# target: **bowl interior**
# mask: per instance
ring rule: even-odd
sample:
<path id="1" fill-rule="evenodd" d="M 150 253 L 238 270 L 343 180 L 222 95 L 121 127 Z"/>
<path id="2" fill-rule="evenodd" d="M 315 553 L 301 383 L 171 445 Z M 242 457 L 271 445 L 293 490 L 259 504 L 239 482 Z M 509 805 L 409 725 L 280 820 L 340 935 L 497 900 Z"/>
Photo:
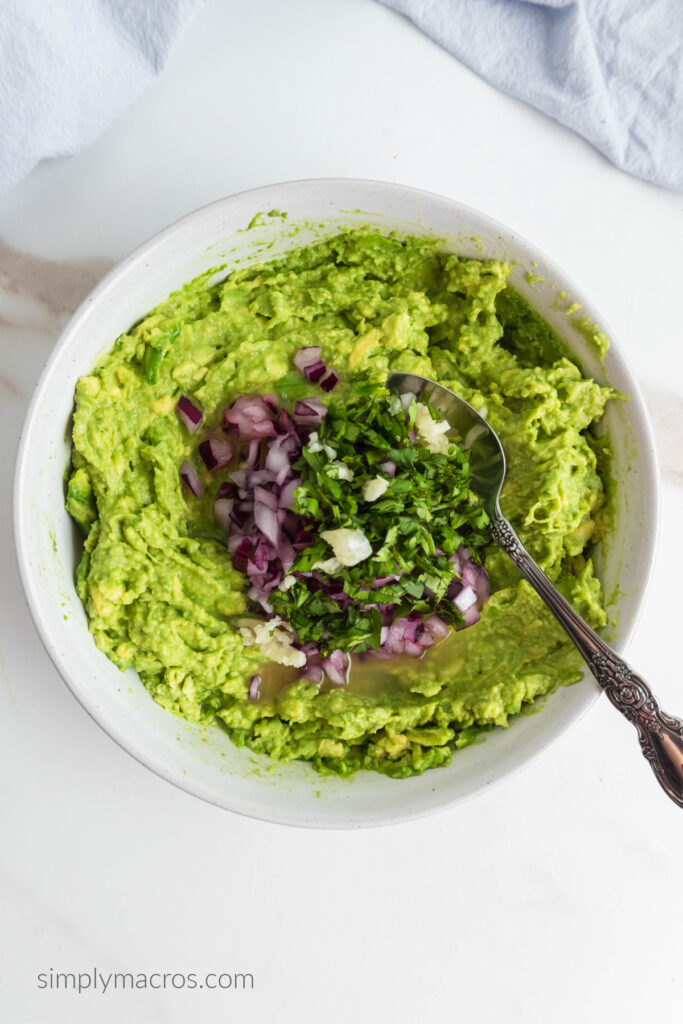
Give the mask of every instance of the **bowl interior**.
<path id="1" fill-rule="evenodd" d="M 604 420 L 614 449 L 613 471 L 617 484 L 615 532 L 599 555 L 599 568 L 615 623 L 608 638 L 618 650 L 624 646 L 633 627 L 652 561 L 656 515 L 656 478 L 651 435 L 637 386 L 613 343 L 605 362 L 564 310 L 572 301 L 582 303 L 581 313 L 610 335 L 597 313 L 560 270 L 511 231 L 477 212 L 442 197 L 383 183 L 325 180 L 278 185 L 224 199 L 190 215 L 149 241 L 115 268 L 84 302 L 66 328 L 45 369 L 28 413 L 19 453 L 15 493 L 15 527 L 19 563 L 30 608 L 46 648 L 76 697 L 112 737 L 143 763 L 182 788 L 228 809 L 273 821 L 319 827 L 348 827 L 379 824 L 415 817 L 468 798 L 533 759 L 590 706 L 599 692 L 591 677 L 550 697 L 542 715 L 521 716 L 512 728 L 494 730 L 483 743 L 458 752 L 450 766 L 399 782 L 371 773 L 361 773 L 349 780 L 319 776 L 306 764 L 276 765 L 232 744 L 221 730 L 195 728 L 155 705 L 132 670 L 122 674 L 94 647 L 73 581 L 79 541 L 64 508 L 64 474 L 70 458 L 70 421 L 75 383 L 122 332 L 176 288 L 210 267 L 242 265 L 271 258 L 290 248 L 348 227 L 366 224 L 410 234 L 437 233 L 455 251 L 467 256 L 488 256 L 516 260 L 511 281 L 554 326 L 576 354 L 585 372 L 631 396 L 631 402 L 611 402 Z M 247 230 L 257 212 L 277 209 L 287 212 L 287 218 L 265 215 Z"/>

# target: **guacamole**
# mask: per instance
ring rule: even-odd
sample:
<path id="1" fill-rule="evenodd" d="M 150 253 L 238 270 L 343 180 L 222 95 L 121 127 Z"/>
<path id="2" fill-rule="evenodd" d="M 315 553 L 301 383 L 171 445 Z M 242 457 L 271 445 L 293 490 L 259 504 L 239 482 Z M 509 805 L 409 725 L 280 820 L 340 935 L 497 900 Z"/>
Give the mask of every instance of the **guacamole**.
<path id="1" fill-rule="evenodd" d="M 220 430 L 221 411 L 241 396 L 274 394 L 282 405 L 321 392 L 292 367 L 301 347 L 318 346 L 341 380 L 324 399 L 327 404 L 350 402 L 356 380 L 384 382 L 389 371 L 415 372 L 443 383 L 485 415 L 501 438 L 509 465 L 501 503 L 531 554 L 579 612 L 595 628 L 606 622 L 600 583 L 594 573 L 590 550 L 607 528 L 604 488 L 607 448 L 593 430 L 613 392 L 584 377 L 548 324 L 506 283 L 511 267 L 495 260 L 459 258 L 435 240 L 394 237 L 360 229 L 293 251 L 269 263 L 235 270 L 218 284 L 210 271 L 173 294 L 125 334 L 77 386 L 67 507 L 85 535 L 76 581 L 95 643 L 121 670 L 132 666 L 160 706 L 194 723 L 220 725 L 238 744 L 281 761 L 304 758 L 320 770 L 345 774 L 364 768 L 403 778 L 449 762 L 454 752 L 494 726 L 503 726 L 528 703 L 582 677 L 580 662 L 569 640 L 505 556 L 492 543 L 483 550 L 492 593 L 475 626 L 452 633 L 421 658 L 352 663 L 349 685 L 327 688 L 269 671 L 267 646 L 258 646 L 258 628 L 245 637 L 236 624 L 250 609 L 247 576 L 235 569 L 213 507 L 227 471 L 207 472 L 196 452 L 207 430 Z M 203 429 L 191 435 L 175 412 L 180 395 L 190 396 L 204 413 Z M 182 484 L 178 469 L 190 461 L 204 486 L 199 497 Z M 257 672 L 265 681 L 259 700 L 250 699 L 250 682 Z"/>

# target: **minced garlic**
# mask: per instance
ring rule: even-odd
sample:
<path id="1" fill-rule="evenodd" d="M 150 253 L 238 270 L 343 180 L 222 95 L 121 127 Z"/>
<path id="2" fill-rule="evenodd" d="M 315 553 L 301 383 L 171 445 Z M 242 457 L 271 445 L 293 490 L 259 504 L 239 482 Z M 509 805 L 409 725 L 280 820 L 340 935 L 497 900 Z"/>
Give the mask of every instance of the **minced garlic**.
<path id="1" fill-rule="evenodd" d="M 278 615 L 267 621 L 255 619 L 244 622 L 239 626 L 239 631 L 246 645 L 258 647 L 266 658 L 287 666 L 302 667 L 306 662 L 306 654 L 292 646 L 292 633 L 288 626 Z"/>
<path id="2" fill-rule="evenodd" d="M 415 428 L 419 439 L 430 452 L 436 454 L 447 454 L 450 441 L 444 436 L 451 427 L 447 420 L 437 421 L 433 419 L 428 407 L 418 401 L 415 422 Z"/>
<path id="3" fill-rule="evenodd" d="M 384 478 L 379 476 L 369 480 L 364 484 L 362 492 L 364 499 L 369 502 L 373 502 L 383 495 L 389 486 L 389 482 Z"/>
<path id="4" fill-rule="evenodd" d="M 366 536 L 360 529 L 341 528 L 334 530 L 322 531 L 320 535 L 332 548 L 335 556 L 343 566 L 352 566 L 372 555 L 372 548 Z"/>

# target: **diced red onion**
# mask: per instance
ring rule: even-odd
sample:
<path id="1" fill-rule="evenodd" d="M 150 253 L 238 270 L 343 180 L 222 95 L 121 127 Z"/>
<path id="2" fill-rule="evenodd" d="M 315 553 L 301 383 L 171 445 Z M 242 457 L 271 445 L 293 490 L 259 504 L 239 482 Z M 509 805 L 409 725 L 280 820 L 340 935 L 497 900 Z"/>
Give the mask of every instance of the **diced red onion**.
<path id="1" fill-rule="evenodd" d="M 252 540 L 248 537 L 237 538 L 231 537 L 228 543 L 230 549 L 235 540 L 238 541 L 231 553 L 232 557 L 231 561 L 234 568 L 238 571 L 245 573 L 247 572 L 248 560 L 252 547 Z"/>
<path id="2" fill-rule="evenodd" d="M 296 424 L 307 426 L 319 426 L 322 422 L 323 417 L 327 411 L 327 407 L 321 404 L 317 398 L 309 398 L 305 400 L 300 400 L 295 403 L 293 418 Z"/>
<path id="3" fill-rule="evenodd" d="M 319 346 L 304 346 L 298 350 L 293 359 L 294 365 L 299 372 L 303 373 L 307 367 L 321 360 L 322 348 Z"/>
<path id="4" fill-rule="evenodd" d="M 202 493 L 202 485 L 198 475 L 193 465 L 187 460 L 180 465 L 179 474 L 182 481 L 196 497 L 201 497 Z"/>
<path id="5" fill-rule="evenodd" d="M 285 483 L 280 493 L 279 504 L 281 508 L 289 508 L 293 505 L 296 490 L 301 483 L 301 478 L 292 478 Z"/>
<path id="6" fill-rule="evenodd" d="M 248 478 L 248 487 L 262 486 L 266 484 L 274 483 L 274 475 L 268 471 L 255 469 L 255 470 L 250 471 Z"/>
<path id="7" fill-rule="evenodd" d="M 480 621 L 480 612 L 476 605 L 472 605 L 463 613 L 463 617 L 465 625 L 458 628 L 464 628 L 473 625 Z"/>
<path id="8" fill-rule="evenodd" d="M 288 440 L 288 435 L 282 435 L 277 438 L 269 445 L 265 460 L 265 468 L 269 471 L 278 474 L 284 469 L 289 471 L 291 464 L 291 460 L 289 455 L 280 442 Z"/>
<path id="9" fill-rule="evenodd" d="M 383 587 L 387 585 L 398 581 L 400 577 L 395 574 L 391 574 L 375 578 L 372 583 L 373 588 L 379 588 Z"/>
<path id="10" fill-rule="evenodd" d="M 194 434 L 201 422 L 203 417 L 201 410 L 189 400 L 190 399 L 183 395 L 178 400 L 176 404 L 176 412 L 180 420 L 185 426 L 190 434 Z"/>
<path id="11" fill-rule="evenodd" d="M 304 527 L 302 527 L 292 542 L 295 551 L 299 552 L 312 545 L 314 541 L 313 535 Z"/>
<path id="12" fill-rule="evenodd" d="M 322 660 L 322 667 L 330 682 L 336 685 L 343 686 L 347 684 L 349 663 L 348 657 L 342 650 L 338 649 Z"/>
<path id="13" fill-rule="evenodd" d="M 326 364 L 321 359 L 310 365 L 303 371 L 303 375 L 308 382 L 313 384 L 318 383 L 322 388 L 322 379 L 327 373 L 328 369 Z"/>
<path id="14" fill-rule="evenodd" d="M 272 615 L 274 610 L 273 607 L 262 593 L 256 586 L 252 586 L 247 591 L 247 596 L 255 603 L 259 604 L 260 606 L 267 615 Z"/>
<path id="15" fill-rule="evenodd" d="M 288 465 L 283 465 L 277 475 L 275 480 L 276 488 L 281 489 L 287 480 L 290 475 L 291 471 L 291 467 Z"/>
<path id="16" fill-rule="evenodd" d="M 462 614 L 469 608 L 476 604 L 477 600 L 477 596 L 473 588 L 465 586 L 453 600 L 454 605 Z"/>
<path id="17" fill-rule="evenodd" d="M 198 451 L 207 469 L 210 471 L 223 468 L 231 462 L 234 454 L 233 449 L 229 442 L 221 438 L 215 438 L 211 437 L 201 442 L 198 447 Z"/>
<path id="18" fill-rule="evenodd" d="M 226 430 L 237 435 L 243 440 L 252 440 L 276 436 L 276 431 L 272 418 L 272 412 L 268 405 L 260 397 L 252 397 L 240 396 L 223 414 L 223 423 Z"/>
<path id="19" fill-rule="evenodd" d="M 260 687 L 262 680 L 262 675 L 256 674 L 251 677 L 248 690 L 248 700 L 253 703 L 259 700 L 260 693 Z"/>
<path id="20" fill-rule="evenodd" d="M 392 460 L 386 460 L 379 464 L 379 469 L 388 476 L 393 479 L 396 475 L 397 467 L 396 463 Z"/>
<path id="21" fill-rule="evenodd" d="M 250 442 L 246 462 L 247 469 L 254 469 L 258 461 L 260 446 L 260 440 L 255 439 Z"/>
<path id="22" fill-rule="evenodd" d="M 281 434 L 273 441 L 269 443 L 285 453 L 289 456 L 290 461 L 294 461 L 300 454 L 302 445 L 301 439 L 297 433 L 289 433 L 285 434 Z"/>
<path id="23" fill-rule="evenodd" d="M 264 537 L 258 537 L 250 555 L 251 561 L 251 566 L 255 571 L 262 572 L 266 570 L 270 552 L 268 543 Z"/>
<path id="24" fill-rule="evenodd" d="M 460 544 L 456 551 L 457 558 L 462 566 L 471 561 L 472 557 L 471 552 L 462 544 Z"/>
<path id="25" fill-rule="evenodd" d="M 339 382 L 340 378 L 336 371 L 332 368 L 329 368 L 326 374 L 319 379 L 319 386 L 326 392 L 331 392 L 336 387 Z"/>
<path id="26" fill-rule="evenodd" d="M 280 535 L 280 533 L 275 512 L 270 508 L 260 502 L 255 502 L 254 511 L 254 518 L 256 526 L 273 545 L 277 545 Z"/>
<path id="27" fill-rule="evenodd" d="M 278 500 L 277 496 L 259 485 L 254 488 L 254 499 L 255 505 L 261 503 L 273 511 L 276 511 L 278 507 Z"/>
<path id="28" fill-rule="evenodd" d="M 484 604 L 489 600 L 491 589 L 490 579 L 484 568 L 480 565 L 471 560 L 462 567 L 462 581 L 464 586 L 472 588 L 475 592 L 478 604 Z"/>
<path id="29" fill-rule="evenodd" d="M 294 357 L 294 365 L 309 383 L 317 384 L 326 391 L 331 391 L 339 381 L 339 377 L 333 369 L 328 367 L 321 357 L 321 348 L 317 346 L 308 346 L 300 349 Z"/>
<path id="30" fill-rule="evenodd" d="M 231 522 L 231 514 L 233 509 L 234 499 L 230 498 L 222 498 L 218 497 L 214 503 L 214 518 L 223 531 L 227 534 L 230 528 Z"/>
<path id="31" fill-rule="evenodd" d="M 233 498 L 237 497 L 237 489 L 232 481 L 222 481 L 219 487 L 218 498 L 230 497 Z"/>
<path id="32" fill-rule="evenodd" d="M 236 529 L 243 532 L 248 523 L 252 510 L 246 509 L 243 506 L 244 502 L 237 506 L 232 508 L 230 515 L 231 528 Z"/>
<path id="33" fill-rule="evenodd" d="M 435 641 L 444 639 L 449 634 L 449 626 L 436 614 L 431 614 L 425 618 L 424 625 Z"/>
<path id="34" fill-rule="evenodd" d="M 299 448 L 300 446 L 300 439 L 294 422 L 288 412 L 284 409 L 280 409 L 276 421 L 276 428 L 279 433 L 293 435 Z"/>
<path id="35" fill-rule="evenodd" d="M 319 685 L 323 681 L 325 673 L 321 665 L 311 665 L 310 667 L 306 667 L 301 673 L 301 677 L 307 681 L 315 685 Z"/>

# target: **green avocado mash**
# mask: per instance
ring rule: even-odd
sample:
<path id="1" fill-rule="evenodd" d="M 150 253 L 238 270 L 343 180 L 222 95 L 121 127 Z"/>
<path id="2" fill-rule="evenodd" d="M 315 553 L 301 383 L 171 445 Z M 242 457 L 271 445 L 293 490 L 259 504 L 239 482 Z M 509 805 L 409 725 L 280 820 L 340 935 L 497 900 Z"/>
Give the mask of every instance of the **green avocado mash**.
<path id="1" fill-rule="evenodd" d="M 244 642 L 233 621 L 247 609 L 247 579 L 232 567 L 223 532 L 214 521 L 213 503 L 228 470 L 207 473 L 196 455 L 203 432 L 190 436 L 174 411 L 179 395 L 188 395 L 203 409 L 207 428 L 217 427 L 221 411 L 239 396 L 275 392 L 283 403 L 315 393 L 328 404 L 350 400 L 356 378 L 383 383 L 389 370 L 412 371 L 444 383 L 483 413 L 502 439 L 509 466 L 501 504 L 532 554 L 580 613 L 596 628 L 606 623 L 600 584 L 593 571 L 591 547 L 607 529 L 603 486 L 605 445 L 592 431 L 613 392 L 584 377 L 548 324 L 506 283 L 511 267 L 494 260 L 470 260 L 446 252 L 437 240 L 391 238 L 361 229 L 294 251 L 273 262 L 236 271 L 215 285 L 210 271 L 172 295 L 122 337 L 77 388 L 67 508 L 86 535 L 76 581 L 96 645 L 122 670 L 132 665 L 156 702 L 192 722 L 223 726 L 235 742 L 280 760 L 307 759 L 319 770 L 347 774 L 362 767 L 402 778 L 448 762 L 453 751 L 519 712 L 524 704 L 580 678 L 582 671 L 572 645 L 505 556 L 491 544 L 484 552 L 493 592 L 478 624 L 450 636 L 419 660 L 380 661 L 374 677 L 352 665 L 349 687 L 323 690 L 300 679 L 251 703 L 247 696 L 249 679 L 263 667 L 264 654 Z M 317 346 L 342 379 L 327 396 L 293 369 L 293 356 L 302 346 Z M 197 467 L 204 487 L 200 499 L 181 486 L 178 466 L 188 458 Z"/>

